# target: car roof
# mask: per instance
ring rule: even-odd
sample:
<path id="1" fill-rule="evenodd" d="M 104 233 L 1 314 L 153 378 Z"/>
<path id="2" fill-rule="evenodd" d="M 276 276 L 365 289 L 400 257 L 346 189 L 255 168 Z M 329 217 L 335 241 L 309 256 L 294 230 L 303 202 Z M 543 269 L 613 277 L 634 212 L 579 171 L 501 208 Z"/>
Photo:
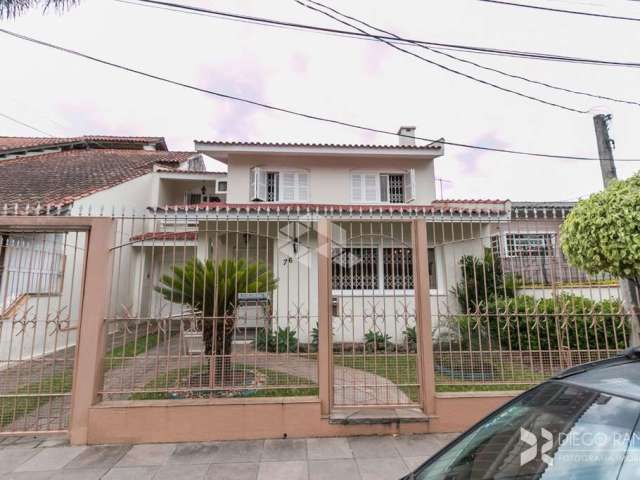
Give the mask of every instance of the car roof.
<path id="1" fill-rule="evenodd" d="M 568 369 L 552 378 L 555 380 L 588 388 L 610 394 L 634 399 L 640 401 L 640 347 L 634 347 L 627 350 L 620 355 L 609 359 L 589 363 Z"/>

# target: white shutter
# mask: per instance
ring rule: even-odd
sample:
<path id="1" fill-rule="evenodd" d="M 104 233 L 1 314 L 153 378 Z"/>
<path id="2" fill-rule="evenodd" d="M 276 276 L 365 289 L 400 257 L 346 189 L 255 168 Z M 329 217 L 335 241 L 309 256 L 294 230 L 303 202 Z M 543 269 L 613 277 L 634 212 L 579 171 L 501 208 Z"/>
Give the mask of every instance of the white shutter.
<path id="1" fill-rule="evenodd" d="M 410 169 L 408 173 L 404 175 L 404 194 L 406 203 L 413 202 L 416 200 L 416 176 L 415 169 Z"/>
<path id="2" fill-rule="evenodd" d="M 297 185 L 298 189 L 297 200 L 301 202 L 305 202 L 309 201 L 309 175 L 306 173 L 297 173 Z"/>
<path id="3" fill-rule="evenodd" d="M 281 200 L 285 202 L 290 202 L 296 200 L 296 172 L 281 172 L 280 175 L 281 183 L 281 187 L 280 191 L 281 195 Z"/>
<path id="4" fill-rule="evenodd" d="M 253 201 L 259 200 L 260 201 L 266 201 L 266 172 L 262 168 L 256 167 L 250 168 L 250 200 Z"/>
<path id="5" fill-rule="evenodd" d="M 352 202 L 357 203 L 363 203 L 363 188 L 362 190 L 363 174 L 351 173 L 351 198 Z"/>
<path id="6" fill-rule="evenodd" d="M 364 176 L 364 201 L 367 203 L 373 203 L 379 201 L 380 188 L 379 183 L 379 174 L 375 173 L 365 173 Z"/>

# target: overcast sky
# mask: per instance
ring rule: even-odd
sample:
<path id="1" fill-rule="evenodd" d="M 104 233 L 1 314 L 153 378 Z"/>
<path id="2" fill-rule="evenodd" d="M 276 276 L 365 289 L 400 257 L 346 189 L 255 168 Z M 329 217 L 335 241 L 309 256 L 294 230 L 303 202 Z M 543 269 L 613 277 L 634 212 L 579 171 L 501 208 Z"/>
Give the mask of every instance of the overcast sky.
<path id="1" fill-rule="evenodd" d="M 458 77 L 376 42 L 262 26 L 133 5 L 112 0 L 85 0 L 64 14 L 31 12 L 16 19 L 0 21 L 4 28 L 187 83 L 306 112 L 392 131 L 403 125 L 415 125 L 419 136 L 498 147 L 583 156 L 597 156 L 592 116 L 559 110 Z M 57 136 L 89 134 L 164 136 L 172 150 L 192 150 L 193 139 L 397 143 L 397 139 L 271 112 L 132 75 L 0 34 L 0 111 Z M 466 0 L 413 1 L 329 0 L 325 3 L 402 36 L 426 40 L 615 60 L 640 62 L 640 23 L 549 13 Z M 516 200 L 572 200 L 602 188 L 598 162 L 550 160 L 446 147 L 444 156 L 436 161 L 436 176 L 444 179 L 445 198 L 496 198 Z M 603 67 L 519 59 L 457 52 L 458 56 L 537 80 L 604 95 L 640 101 L 640 69 Z M 617 158 L 640 158 L 640 108 L 562 93 L 479 70 L 419 49 L 428 58 L 507 87 L 575 108 L 612 113 Z M 289 0 L 181 1 L 219 10 L 340 28 L 346 28 Z M 536 0 L 539 5 L 640 17 L 640 3 L 623 0 Z M 0 135 L 41 136 L 35 132 L 0 117 Z M 627 177 L 640 168 L 640 162 L 618 163 L 618 176 Z"/>

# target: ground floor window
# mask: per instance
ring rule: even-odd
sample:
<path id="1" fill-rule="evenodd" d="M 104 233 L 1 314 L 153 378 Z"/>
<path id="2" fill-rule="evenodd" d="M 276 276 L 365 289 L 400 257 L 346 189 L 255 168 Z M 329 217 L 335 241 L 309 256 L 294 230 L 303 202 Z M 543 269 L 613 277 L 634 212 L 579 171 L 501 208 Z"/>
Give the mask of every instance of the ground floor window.
<path id="1" fill-rule="evenodd" d="M 554 255 L 555 245 L 555 235 L 551 233 L 507 233 L 505 237 L 506 241 L 506 252 L 507 256 L 516 257 L 545 257 Z"/>
<path id="2" fill-rule="evenodd" d="M 413 261 L 412 248 L 406 247 L 366 246 L 368 247 L 356 247 L 334 248 L 332 256 L 332 289 L 337 290 L 412 290 L 414 286 Z M 431 247 L 428 252 L 428 265 L 430 288 L 437 289 L 435 270 L 435 250 Z"/>

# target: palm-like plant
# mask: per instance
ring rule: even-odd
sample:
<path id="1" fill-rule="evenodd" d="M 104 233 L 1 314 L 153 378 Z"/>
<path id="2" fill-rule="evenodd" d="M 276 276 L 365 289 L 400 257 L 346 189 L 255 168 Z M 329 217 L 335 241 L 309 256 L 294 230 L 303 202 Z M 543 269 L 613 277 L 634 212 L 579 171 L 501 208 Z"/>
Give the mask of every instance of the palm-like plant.
<path id="1" fill-rule="evenodd" d="M 215 263 L 210 260 L 203 262 L 195 258 L 182 265 L 173 266 L 171 274 L 163 275 L 155 289 L 168 301 L 188 305 L 202 315 L 203 329 L 203 338 L 206 355 L 212 355 L 217 359 L 213 371 L 230 373 L 230 363 L 231 345 L 235 320 L 234 311 L 237 301 L 238 293 L 249 293 L 270 292 L 275 289 L 277 282 L 264 263 L 248 263 L 244 260 L 225 260 Z"/>
<path id="2" fill-rule="evenodd" d="M 80 0 L 0 0 L 0 18 L 10 18 L 18 15 L 29 9 L 42 6 L 44 12 L 45 11 L 51 8 L 58 10 L 63 10 L 78 3 Z"/>

